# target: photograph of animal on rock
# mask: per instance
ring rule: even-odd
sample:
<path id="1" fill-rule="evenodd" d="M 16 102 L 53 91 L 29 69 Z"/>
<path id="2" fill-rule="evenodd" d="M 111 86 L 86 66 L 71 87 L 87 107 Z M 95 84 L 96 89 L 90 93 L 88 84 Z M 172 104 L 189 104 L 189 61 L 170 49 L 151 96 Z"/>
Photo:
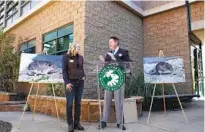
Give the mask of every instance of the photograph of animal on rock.
<path id="1" fill-rule="evenodd" d="M 145 83 L 174 83 L 185 82 L 185 78 L 184 67 L 183 59 L 182 59 L 178 57 L 145 57 L 144 60 L 144 71 Z"/>
<path id="2" fill-rule="evenodd" d="M 62 65 L 61 60 L 62 62 L 62 56 L 50 55 L 34 54 L 22 53 L 21 55 L 20 66 L 18 82 L 32 82 L 51 83 L 63 83 L 62 69 Z"/>

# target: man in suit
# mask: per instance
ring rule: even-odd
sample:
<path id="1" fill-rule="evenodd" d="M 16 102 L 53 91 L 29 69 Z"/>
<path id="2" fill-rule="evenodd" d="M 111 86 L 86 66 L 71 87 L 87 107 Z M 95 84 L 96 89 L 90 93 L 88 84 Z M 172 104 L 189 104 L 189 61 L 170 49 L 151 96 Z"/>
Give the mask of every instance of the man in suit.
<path id="1" fill-rule="evenodd" d="M 109 48 L 112 50 L 108 52 L 105 57 L 105 62 L 129 62 L 131 61 L 127 50 L 123 49 L 119 47 L 119 40 L 117 37 L 112 36 L 109 40 Z M 121 88 L 115 91 L 114 92 L 114 98 L 115 102 L 116 116 L 117 126 L 119 129 L 126 130 L 126 128 L 123 124 L 123 111 L 124 93 L 124 84 Z M 100 123 L 99 128 L 105 128 L 109 119 L 110 113 L 110 108 L 112 100 L 112 96 L 113 92 L 105 90 L 104 98 L 104 102 L 103 117 L 101 122 Z M 100 58 L 103 62 L 103 58 L 101 57 Z"/>

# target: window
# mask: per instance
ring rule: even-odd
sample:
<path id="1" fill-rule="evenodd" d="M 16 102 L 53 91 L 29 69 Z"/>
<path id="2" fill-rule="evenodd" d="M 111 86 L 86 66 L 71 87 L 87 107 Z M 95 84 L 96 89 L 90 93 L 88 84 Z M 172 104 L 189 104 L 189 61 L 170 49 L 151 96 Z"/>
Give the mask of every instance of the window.
<path id="1" fill-rule="evenodd" d="M 19 3 L 18 1 L 8 1 L 6 7 L 6 16 L 8 17 L 12 15 L 16 10 L 17 12 L 17 8 Z"/>
<path id="2" fill-rule="evenodd" d="M 31 8 L 35 7 L 37 5 L 42 1 L 39 0 L 32 0 L 31 3 Z"/>
<path id="3" fill-rule="evenodd" d="M 13 14 L 13 21 L 16 21 L 19 17 L 18 12 L 17 12 Z"/>
<path id="4" fill-rule="evenodd" d="M 35 40 L 33 40 L 23 43 L 20 47 L 20 51 L 19 49 L 20 53 L 35 53 L 35 48 L 36 50 L 35 45 Z"/>
<path id="5" fill-rule="evenodd" d="M 0 23 L 3 23 L 3 19 L 0 19 Z"/>
<path id="6" fill-rule="evenodd" d="M 1 10 L 0 16 L 3 16 L 4 14 L 3 10 L 2 12 Z"/>
<path id="7" fill-rule="evenodd" d="M 0 2 L 0 19 L 4 19 L 4 13 L 5 11 L 6 17 L 5 15 L 5 20 L 6 26 L 8 26 L 15 22 L 19 17 L 29 12 L 30 10 L 41 2 L 43 1 L 41 0 L 7 0 L 5 1 L 6 3 L 6 7 L 4 11 L 4 3 L 5 2 Z"/>
<path id="8" fill-rule="evenodd" d="M 202 53 L 201 44 L 199 45 L 193 43 L 195 42 L 192 42 L 190 50 L 191 54 L 191 61 L 192 75 L 193 83 L 192 83 L 194 91 L 199 95 L 203 97 L 204 97 L 204 86 L 203 65 Z"/>
<path id="9" fill-rule="evenodd" d="M 6 20 L 6 25 L 8 26 L 12 24 L 12 17 L 10 17 L 10 18 Z"/>
<path id="10" fill-rule="evenodd" d="M 63 54 L 68 51 L 69 46 L 73 41 L 73 25 L 68 25 L 63 27 L 48 33 L 43 36 L 43 47 L 46 51 L 47 49 L 47 53 L 50 54 L 58 55 Z"/>
<path id="11" fill-rule="evenodd" d="M 27 2 L 23 4 L 22 9 L 22 15 L 25 14 L 31 9 L 30 2 Z"/>
<path id="12" fill-rule="evenodd" d="M 1 6 L 0 9 L 0 26 L 2 26 L 4 21 L 4 7 Z M 0 4 L 2 4 L 1 2 Z M 4 4 L 4 3 L 3 2 L 3 4 Z"/>
<path id="13" fill-rule="evenodd" d="M 17 18 L 19 18 L 18 12 L 17 8 L 18 8 L 19 3 L 20 2 L 16 1 L 12 0 L 14 1 L 7 1 L 6 6 L 6 26 L 8 26 L 12 24 Z"/>
<path id="14" fill-rule="evenodd" d="M 22 15 L 26 14 L 28 12 L 42 1 L 40 0 L 24 0 L 26 1 L 21 1 L 22 10 L 21 8 L 22 12 L 21 11 Z"/>
<path id="15" fill-rule="evenodd" d="M 0 1 L 0 26 L 2 26 L 4 21 L 4 1 Z"/>

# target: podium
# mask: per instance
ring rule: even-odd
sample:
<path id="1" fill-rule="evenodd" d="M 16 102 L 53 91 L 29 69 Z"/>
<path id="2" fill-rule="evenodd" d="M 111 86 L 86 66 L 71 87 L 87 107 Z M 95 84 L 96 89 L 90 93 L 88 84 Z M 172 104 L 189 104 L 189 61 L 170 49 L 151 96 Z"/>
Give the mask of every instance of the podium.
<path id="1" fill-rule="evenodd" d="M 102 118 L 103 114 L 101 113 L 108 113 L 104 111 L 102 111 L 101 106 L 103 103 L 101 100 L 101 93 L 102 95 L 101 89 L 104 89 L 104 93 L 106 91 L 115 92 L 118 90 L 123 89 L 119 100 L 114 100 L 116 101 L 123 102 L 121 113 L 123 115 L 119 116 L 123 118 L 120 120 L 124 123 L 121 124 L 133 122 L 138 122 L 138 117 L 137 110 L 136 99 L 132 98 L 124 99 L 124 89 L 127 77 L 129 76 L 132 77 L 135 72 L 134 70 L 136 70 L 134 62 L 105 62 L 103 63 L 98 63 L 97 62 L 96 67 L 93 71 L 97 74 L 97 88 L 98 98 L 99 108 L 100 118 L 99 119 L 100 123 L 103 119 Z M 132 116 L 127 112 L 131 109 L 133 109 Z M 104 98 L 104 104 L 106 104 L 107 99 L 109 97 Z M 111 107 L 109 106 L 103 106 L 106 107 Z M 117 93 L 114 94 L 117 95 Z M 119 109 L 115 110 L 116 111 Z"/>

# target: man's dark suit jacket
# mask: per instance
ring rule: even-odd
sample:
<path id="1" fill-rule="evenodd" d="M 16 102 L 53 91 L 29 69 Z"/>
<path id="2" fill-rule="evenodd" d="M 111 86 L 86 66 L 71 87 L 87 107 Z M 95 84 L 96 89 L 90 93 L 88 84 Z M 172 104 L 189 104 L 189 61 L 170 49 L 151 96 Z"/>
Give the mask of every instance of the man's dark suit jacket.
<path id="1" fill-rule="evenodd" d="M 114 56 L 115 56 L 117 62 L 130 62 L 131 61 L 129 55 L 128 51 L 124 49 L 120 48 L 119 48 L 117 52 Z M 105 60 L 107 62 L 112 62 L 113 61 L 109 55 L 107 54 L 106 53 Z M 110 53 L 112 53 L 111 50 Z"/>

